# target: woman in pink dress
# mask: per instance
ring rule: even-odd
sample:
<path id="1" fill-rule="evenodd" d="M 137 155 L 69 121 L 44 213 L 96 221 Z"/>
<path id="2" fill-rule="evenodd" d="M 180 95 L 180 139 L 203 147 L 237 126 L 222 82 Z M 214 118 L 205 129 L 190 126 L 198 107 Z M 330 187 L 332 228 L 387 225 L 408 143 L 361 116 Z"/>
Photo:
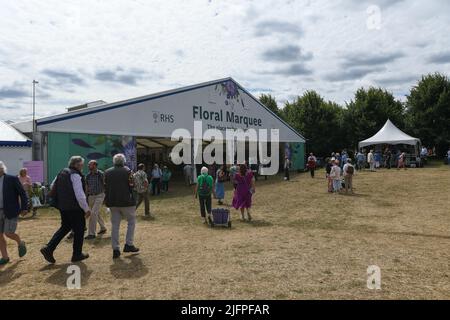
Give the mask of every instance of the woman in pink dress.
<path id="1" fill-rule="evenodd" d="M 250 209 L 252 204 L 252 196 L 255 192 L 255 183 L 253 178 L 253 174 L 251 170 L 247 170 L 247 165 L 243 164 L 239 166 L 239 172 L 235 174 L 235 178 L 236 188 L 233 198 L 232 205 L 235 209 L 240 209 L 242 218 L 245 222 L 245 209 L 247 212 L 248 221 L 251 221 Z"/>

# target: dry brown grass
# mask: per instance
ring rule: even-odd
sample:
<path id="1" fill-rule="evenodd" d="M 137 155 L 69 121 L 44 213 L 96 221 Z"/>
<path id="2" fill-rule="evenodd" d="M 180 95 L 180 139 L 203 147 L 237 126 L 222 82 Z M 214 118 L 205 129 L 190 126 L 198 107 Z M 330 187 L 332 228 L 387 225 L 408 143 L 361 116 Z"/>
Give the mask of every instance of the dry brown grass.
<path id="1" fill-rule="evenodd" d="M 60 219 L 55 211 L 41 212 L 37 219 L 23 219 L 18 230 L 28 244 L 29 254 L 21 260 L 17 258 L 16 248 L 10 243 L 12 262 L 0 270 L 0 298 L 9 299 L 244 299 L 445 299 L 450 298 L 450 214 L 449 210 L 450 168 L 441 166 L 422 169 L 380 171 L 376 173 L 365 172 L 355 176 L 356 196 L 328 195 L 322 172 L 313 181 L 307 174 L 295 175 L 290 182 L 280 181 L 280 177 L 272 177 L 267 181 L 258 181 L 253 210 L 255 222 L 251 223 L 240 222 L 237 212 L 233 210 L 233 229 L 209 229 L 200 223 L 197 204 L 192 198 L 191 192 L 180 185 L 175 186 L 170 194 L 151 200 L 151 207 L 157 218 L 151 221 L 139 219 L 136 234 L 136 244 L 143 250 L 139 255 L 131 256 L 123 255 L 120 260 L 113 262 L 109 236 L 85 244 L 84 250 L 92 256 L 82 265 L 82 290 L 70 290 L 66 289 L 66 272 L 71 252 L 71 243 L 63 241 L 55 254 L 57 265 L 48 266 L 40 255 L 39 250 L 57 228 Z M 371 291 L 366 288 L 366 268 L 373 264 L 380 266 L 382 274 L 382 291 Z M 231 202 L 231 193 L 228 189 L 226 201 Z"/>

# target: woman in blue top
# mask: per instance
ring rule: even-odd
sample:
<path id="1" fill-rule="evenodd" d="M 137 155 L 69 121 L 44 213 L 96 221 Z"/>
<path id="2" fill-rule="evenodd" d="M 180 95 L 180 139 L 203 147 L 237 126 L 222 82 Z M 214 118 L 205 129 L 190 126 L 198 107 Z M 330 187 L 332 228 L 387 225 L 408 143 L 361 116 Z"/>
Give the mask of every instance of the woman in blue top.
<path id="1" fill-rule="evenodd" d="M 375 164 L 375 168 L 379 168 L 381 163 L 382 158 L 381 155 L 380 151 L 376 151 L 374 155 Z"/>
<path id="2" fill-rule="evenodd" d="M 216 197 L 218 200 L 218 204 L 221 205 L 223 204 L 223 200 L 225 196 L 225 191 L 224 184 L 226 180 L 226 166 L 224 165 L 218 170 L 217 170 L 215 187 Z"/>

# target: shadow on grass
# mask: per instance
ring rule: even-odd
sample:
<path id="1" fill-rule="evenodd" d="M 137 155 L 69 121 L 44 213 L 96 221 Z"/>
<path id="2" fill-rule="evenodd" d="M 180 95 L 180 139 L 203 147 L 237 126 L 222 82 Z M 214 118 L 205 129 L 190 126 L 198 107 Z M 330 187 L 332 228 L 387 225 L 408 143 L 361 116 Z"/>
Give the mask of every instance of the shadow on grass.
<path id="1" fill-rule="evenodd" d="M 71 273 L 67 273 L 68 266 L 76 265 L 80 268 L 81 274 L 81 286 L 86 285 L 92 273 L 92 271 L 88 269 L 86 264 L 82 262 L 78 263 L 53 264 L 50 264 L 40 269 L 39 271 L 55 271 L 44 281 L 47 283 L 65 287 L 67 286 L 67 280 Z"/>
<path id="2" fill-rule="evenodd" d="M 153 213 L 151 216 L 147 216 L 141 214 L 137 215 L 137 217 L 138 222 L 139 221 L 143 221 L 150 222 L 157 220 L 156 216 Z"/>
<path id="3" fill-rule="evenodd" d="M 113 265 L 110 265 L 110 271 L 113 276 L 118 279 L 137 279 L 143 277 L 148 274 L 149 271 L 137 253 L 132 255 L 123 257 L 113 260 Z"/>
<path id="4" fill-rule="evenodd" d="M 7 285 L 8 285 L 13 281 L 21 277 L 23 273 L 17 272 L 17 268 L 22 261 L 23 260 L 18 260 L 18 261 L 1 266 L 0 267 L 0 287 Z"/>
<path id="5" fill-rule="evenodd" d="M 111 246 L 111 236 L 107 236 L 103 237 L 104 236 L 99 236 L 92 240 L 84 240 L 84 245 L 91 245 L 97 247 Z"/>

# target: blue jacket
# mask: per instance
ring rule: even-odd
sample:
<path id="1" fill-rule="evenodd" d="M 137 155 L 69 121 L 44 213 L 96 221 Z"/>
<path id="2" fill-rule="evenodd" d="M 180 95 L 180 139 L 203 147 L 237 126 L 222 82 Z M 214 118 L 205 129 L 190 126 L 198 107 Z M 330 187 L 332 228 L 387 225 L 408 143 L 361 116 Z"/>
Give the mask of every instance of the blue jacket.
<path id="1" fill-rule="evenodd" d="M 28 209 L 28 197 L 22 185 L 17 177 L 10 175 L 5 174 L 3 181 L 3 209 L 5 216 L 9 219 L 16 218 L 20 211 L 24 211 Z M 20 204 L 19 201 L 19 196 L 20 198 Z"/>

